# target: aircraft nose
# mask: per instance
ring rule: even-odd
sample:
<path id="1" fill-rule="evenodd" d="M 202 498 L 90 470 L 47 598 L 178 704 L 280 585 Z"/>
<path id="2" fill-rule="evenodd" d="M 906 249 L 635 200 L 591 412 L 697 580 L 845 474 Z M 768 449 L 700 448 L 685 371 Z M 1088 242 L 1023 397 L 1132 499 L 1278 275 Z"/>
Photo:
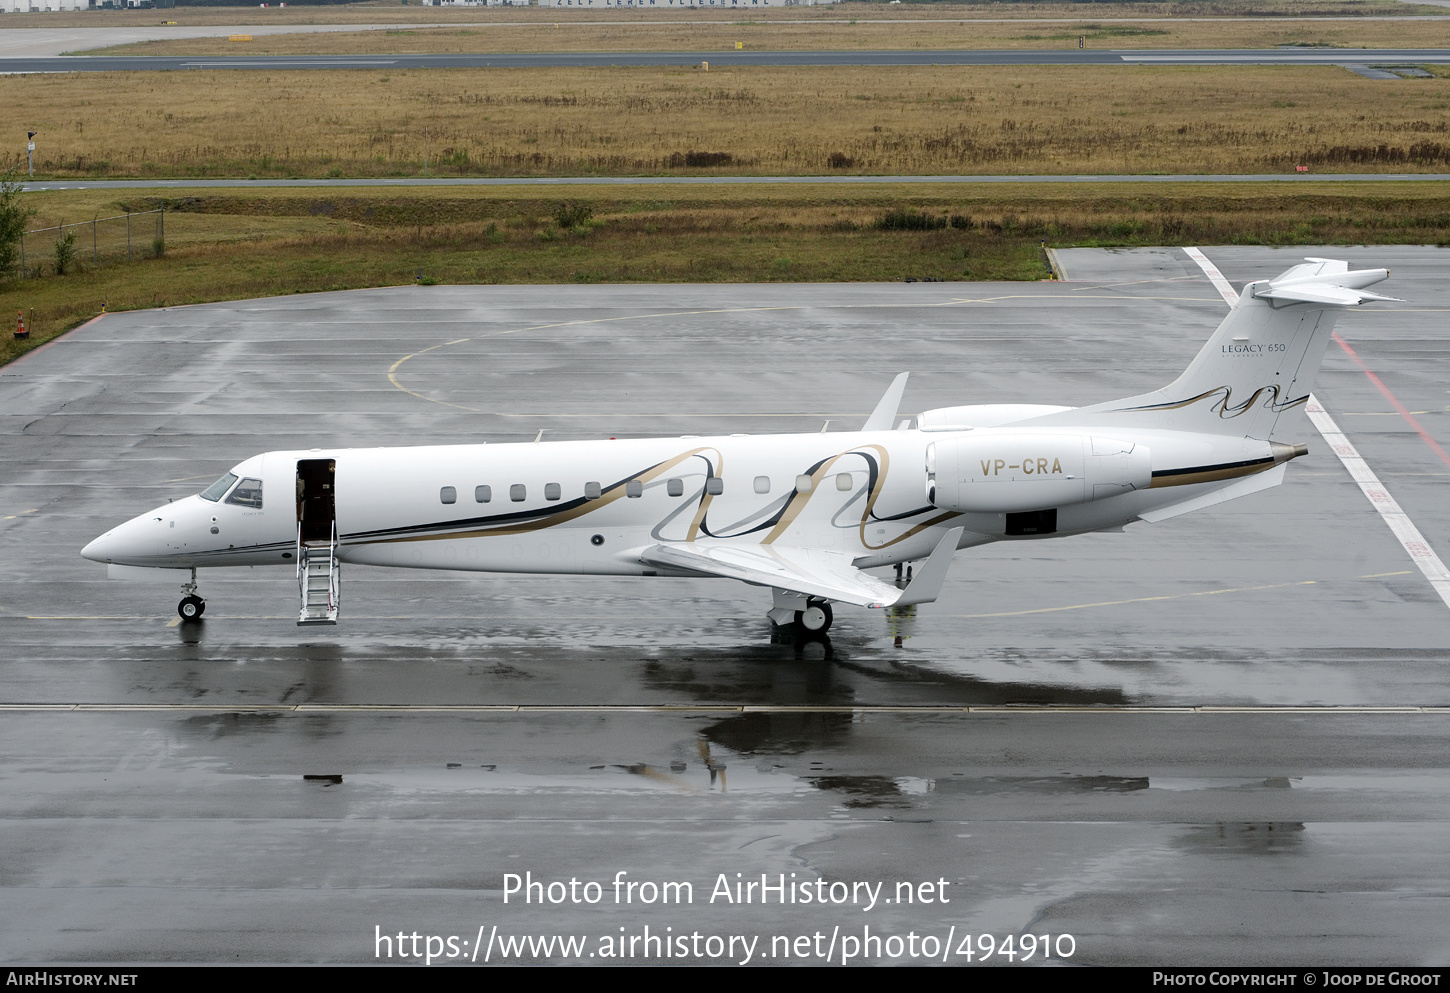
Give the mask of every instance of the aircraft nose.
<path id="1" fill-rule="evenodd" d="M 111 542 L 112 532 L 108 532 L 87 544 L 81 551 L 81 556 L 92 561 L 105 562 L 110 558 L 108 552 Z"/>
<path id="2" fill-rule="evenodd" d="M 145 565 L 166 553 L 163 540 L 162 518 L 155 512 L 132 519 L 112 529 L 91 542 L 82 549 L 81 555 L 89 560 L 119 564 Z"/>

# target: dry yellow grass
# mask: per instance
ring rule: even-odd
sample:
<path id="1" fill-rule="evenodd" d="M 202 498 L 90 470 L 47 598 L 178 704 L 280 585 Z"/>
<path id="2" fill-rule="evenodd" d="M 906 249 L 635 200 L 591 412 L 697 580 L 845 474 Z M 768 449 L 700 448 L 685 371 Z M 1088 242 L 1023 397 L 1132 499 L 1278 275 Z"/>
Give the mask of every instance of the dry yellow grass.
<path id="1" fill-rule="evenodd" d="M 897 5 L 851 2 L 816 6 L 748 10 L 724 8 L 663 11 L 646 8 L 602 9 L 424 7 L 415 2 L 405 6 L 391 0 L 331 6 L 251 7 L 186 7 L 144 10 L 64 12 L 4 15 L 5 27 L 115 27 L 176 21 L 179 25 L 442 24 L 475 24 L 559 23 L 564 25 L 634 23 L 675 19 L 702 22 L 778 21 L 889 20 L 902 22 L 916 20 L 1082 19 L 1087 12 L 1095 18 L 1198 17 L 1344 17 L 1445 15 L 1444 8 L 1389 0 L 1181 0 L 1177 2 L 1092 3 L 1088 12 L 1083 3 L 917 3 Z"/>
<path id="2" fill-rule="evenodd" d="M 1374 82 L 1333 67 L 1111 67 L 876 68 L 600 69 L 223 72 L 0 76 L 0 106 L 23 108 L 25 122 L 38 130 L 37 176 L 370 176 L 423 174 L 426 131 L 430 173 L 434 176 L 628 174 L 671 172 L 943 174 L 1191 173 L 1290 172 L 1300 163 L 1321 171 L 1446 171 L 1450 159 L 1450 78 Z M 0 164 L 24 168 L 24 152 L 8 151 Z"/>
<path id="3" fill-rule="evenodd" d="M 587 24 L 528 24 L 307 34 L 258 35 L 248 42 L 232 42 L 225 38 L 178 39 L 117 46 L 95 54 L 178 56 L 261 54 L 435 54 L 598 51 L 732 52 L 738 43 L 753 51 L 828 50 L 1077 49 L 1079 36 L 1092 49 L 1219 48 L 1269 48 L 1289 44 L 1341 47 L 1450 47 L 1450 19 L 1435 21 L 1385 20 L 1284 21 L 1280 18 L 1224 21 L 1156 20 L 1117 21 L 1085 19 L 1031 23 L 958 20 L 895 23 L 787 22 L 765 20 L 742 24 L 707 22 Z"/>

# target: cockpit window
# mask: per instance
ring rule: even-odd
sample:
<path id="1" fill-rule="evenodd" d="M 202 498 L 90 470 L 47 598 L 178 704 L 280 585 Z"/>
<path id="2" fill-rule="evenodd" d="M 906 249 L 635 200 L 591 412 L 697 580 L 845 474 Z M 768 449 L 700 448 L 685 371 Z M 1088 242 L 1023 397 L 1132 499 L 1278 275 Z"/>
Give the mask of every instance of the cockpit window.
<path id="1" fill-rule="evenodd" d="M 228 473 L 201 493 L 200 497 L 211 502 L 217 502 L 238 479 L 234 474 Z"/>
<path id="2" fill-rule="evenodd" d="M 262 481 L 254 478 L 245 478 L 241 482 L 225 501 L 228 504 L 240 505 L 256 509 L 261 509 L 263 505 L 262 496 Z"/>

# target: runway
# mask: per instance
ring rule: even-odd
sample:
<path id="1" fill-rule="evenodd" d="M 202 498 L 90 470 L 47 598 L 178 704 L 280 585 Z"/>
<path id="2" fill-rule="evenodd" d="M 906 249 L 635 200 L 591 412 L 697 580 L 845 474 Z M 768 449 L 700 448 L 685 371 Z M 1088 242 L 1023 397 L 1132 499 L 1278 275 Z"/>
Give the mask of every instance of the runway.
<path id="1" fill-rule="evenodd" d="M 28 73 L 126 71 L 355 69 L 368 70 L 586 67 L 693 67 L 705 62 L 716 68 L 760 66 L 911 66 L 1158 65 L 1278 65 L 1407 66 L 1450 63 L 1450 49 L 1380 49 L 1278 48 L 1257 50 L 1093 50 L 1071 49 L 1031 50 L 727 51 L 658 52 L 442 54 L 193 57 L 181 56 L 111 56 L 11 57 L 0 59 L 0 73 Z"/>
<path id="2" fill-rule="evenodd" d="M 903 410 L 992 401 L 1084 403 L 1145 390 L 1177 376 L 1225 312 L 1219 292 L 1182 250 L 1059 251 L 1061 283 L 399 287 L 109 315 L 0 370 L 0 542 L 7 565 L 0 605 L 1 898 L 10 912 L 0 951 L 8 962 L 377 962 L 377 934 L 575 933 L 591 941 L 645 928 L 759 936 L 771 962 L 819 962 L 772 940 L 833 933 L 1072 935 L 1074 962 L 1097 964 L 1436 964 L 1450 957 L 1443 930 L 1450 879 L 1449 611 L 1306 418 L 1285 485 L 1202 513 L 1116 533 L 959 552 L 941 600 L 902 620 L 841 607 L 829 643 L 771 644 L 761 591 L 734 582 L 505 577 L 347 568 L 337 629 L 297 629 L 290 572 L 202 576 L 206 621 L 174 625 L 172 587 L 110 581 L 77 550 L 117 521 L 201 488 L 240 459 L 267 449 L 712 433 L 841 430 L 860 424 L 896 371 L 912 370 Z M 1345 315 L 1339 333 L 1435 442 L 1448 444 L 1445 249 L 1204 248 L 1235 286 L 1319 254 L 1392 269 L 1391 302 Z M 1315 393 L 1432 547 L 1450 552 L 1449 468 L 1346 352 L 1331 347 Z M 709 902 L 719 878 L 908 883 L 920 899 L 877 906 Z M 505 904 L 507 875 L 601 883 L 601 904 Z M 693 884 L 690 904 L 615 903 L 609 885 L 620 871 L 633 880 Z"/>
<path id="3" fill-rule="evenodd" d="M 433 23 L 309 24 L 304 23 L 205 25 L 115 23 L 102 27 L 79 26 L 7 28 L 0 36 L 0 59 L 15 57 L 58 57 L 66 54 L 149 41 L 210 38 L 224 38 L 234 34 L 260 36 L 388 30 L 395 31 L 432 31 L 489 27 L 504 30 L 537 25 L 538 21 L 446 21 Z M 1119 25 L 1255 21 L 1274 24 L 1296 23 L 1311 27 L 1343 20 L 1335 16 L 1232 17 L 1165 17 L 1093 18 L 1095 24 Z M 770 19 L 773 25 L 810 24 L 943 24 L 951 22 L 938 19 L 889 18 Z M 1081 19 L 1064 18 L 1000 19 L 973 18 L 975 24 L 1064 25 L 1082 24 Z M 1443 20 L 1446 15 L 1355 16 L 1355 23 L 1376 22 L 1404 23 Z M 603 20 L 569 20 L 573 28 L 585 28 L 617 24 L 608 11 L 601 11 Z M 679 17 L 631 19 L 633 25 L 644 27 L 679 24 Z M 1432 0 L 1432 6 L 1450 6 L 1450 0 Z"/>

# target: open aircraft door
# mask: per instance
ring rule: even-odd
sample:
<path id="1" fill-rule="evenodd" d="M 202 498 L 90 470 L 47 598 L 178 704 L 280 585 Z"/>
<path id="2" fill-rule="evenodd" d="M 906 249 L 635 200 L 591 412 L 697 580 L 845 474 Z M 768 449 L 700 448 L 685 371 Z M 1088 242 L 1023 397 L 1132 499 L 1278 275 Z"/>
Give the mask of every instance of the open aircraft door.
<path id="1" fill-rule="evenodd" d="M 300 601 L 299 625 L 336 624 L 340 590 L 340 572 L 337 558 L 336 521 L 336 462 L 332 459 L 303 459 L 297 461 L 296 492 L 298 528 L 298 578 Z"/>

